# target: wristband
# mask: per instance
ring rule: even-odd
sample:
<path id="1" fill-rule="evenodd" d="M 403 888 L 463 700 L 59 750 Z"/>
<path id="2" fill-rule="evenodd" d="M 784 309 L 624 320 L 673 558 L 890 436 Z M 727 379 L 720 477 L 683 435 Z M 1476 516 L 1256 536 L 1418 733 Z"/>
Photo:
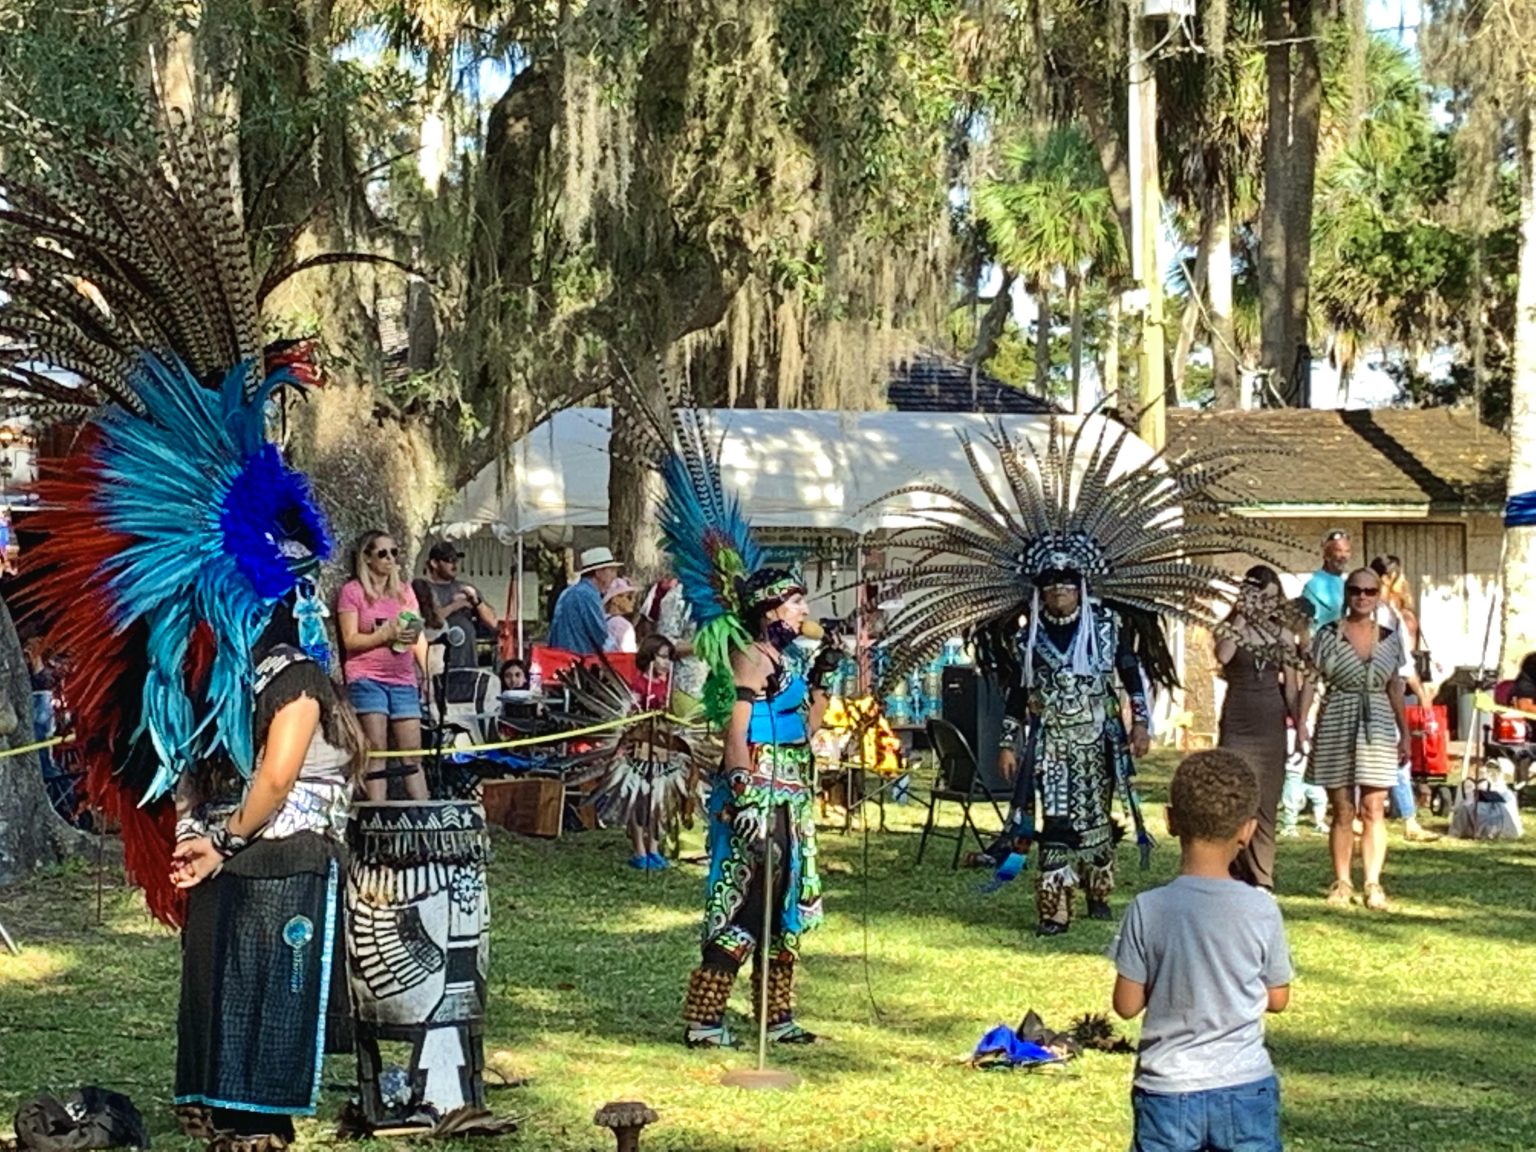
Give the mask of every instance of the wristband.
<path id="1" fill-rule="evenodd" d="M 209 834 L 210 841 L 214 849 L 223 857 L 227 859 L 248 847 L 251 842 L 250 838 L 239 836 L 233 833 L 226 822 L 213 829 Z"/>

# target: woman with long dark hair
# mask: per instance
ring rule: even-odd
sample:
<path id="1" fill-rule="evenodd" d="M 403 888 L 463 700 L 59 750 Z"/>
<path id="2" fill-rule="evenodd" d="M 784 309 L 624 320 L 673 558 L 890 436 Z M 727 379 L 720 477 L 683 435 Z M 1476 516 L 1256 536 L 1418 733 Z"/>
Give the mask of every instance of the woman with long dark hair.
<path id="1" fill-rule="evenodd" d="M 188 893 L 183 945 L 175 1098 L 191 1135 L 225 1134 L 226 1147 L 254 1152 L 284 1147 L 294 1139 L 292 1116 L 312 1113 L 319 1093 L 322 1051 L 350 1051 L 350 1008 L 340 941 L 342 844 L 350 799 L 365 762 L 365 741 L 350 707 L 336 696 L 325 669 L 298 647 L 298 630 L 288 606 L 282 604 L 255 649 L 253 742 L 258 762 L 247 783 L 226 763 L 206 763 L 183 778 L 177 794 L 177 844 L 172 860 L 171 880 Z"/>
<path id="2" fill-rule="evenodd" d="M 1312 657 L 1325 689 L 1313 736 L 1309 772 L 1312 782 L 1328 790 L 1331 808 L 1330 843 L 1335 878 L 1326 898 L 1329 906 L 1348 906 L 1353 900 L 1352 866 L 1357 789 L 1365 906 L 1380 911 L 1389 907 L 1381 879 L 1386 853 L 1385 800 L 1388 790 L 1396 783 L 1398 765 L 1410 752 L 1402 676 L 1403 651 L 1400 633 L 1379 623 L 1375 615 L 1382 581 L 1370 567 L 1352 571 L 1345 581 L 1346 609 L 1344 617 L 1317 630 L 1312 646 Z M 1310 683 L 1302 694 L 1301 713 L 1305 717 L 1312 690 Z"/>
<path id="3" fill-rule="evenodd" d="M 809 1044 L 817 1038 L 794 1021 L 792 988 L 801 935 L 822 920 L 821 884 L 817 867 L 810 737 L 819 726 L 828 697 L 785 666 L 785 654 L 806 625 L 809 612 L 803 583 L 787 571 L 765 568 L 753 573 L 744 585 L 742 622 L 752 642 L 730 654 L 736 697 L 724 735 L 724 761 L 710 788 L 708 842 L 710 858 L 702 959 L 690 978 L 684 1014 L 688 1047 L 723 1047 L 734 1043 L 724 1024 L 725 1007 L 738 972 L 750 954 L 757 966 L 768 964 L 768 1038 L 775 1043 Z M 772 859 L 770 939 L 763 938 L 766 861 Z"/>
<path id="4" fill-rule="evenodd" d="M 1232 875 L 1258 887 L 1273 889 L 1277 814 L 1285 781 L 1289 721 L 1296 716 L 1299 699 L 1299 681 L 1282 660 L 1282 646 L 1295 647 L 1296 637 L 1276 623 L 1284 591 L 1277 573 L 1266 565 L 1256 565 L 1245 573 L 1238 602 L 1226 621 L 1232 633 L 1218 638 L 1215 653 L 1227 685 L 1219 726 L 1219 746 L 1241 755 L 1255 772 L 1260 788 L 1256 832 L 1232 864 Z"/>

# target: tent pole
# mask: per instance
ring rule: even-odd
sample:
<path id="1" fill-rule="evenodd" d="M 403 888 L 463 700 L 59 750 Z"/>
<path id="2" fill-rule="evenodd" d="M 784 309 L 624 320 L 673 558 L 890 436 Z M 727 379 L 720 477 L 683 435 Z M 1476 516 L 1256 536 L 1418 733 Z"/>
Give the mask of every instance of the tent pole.
<path id="1" fill-rule="evenodd" d="M 1494 585 L 1494 593 L 1490 598 L 1482 646 L 1479 656 L 1479 682 L 1487 670 L 1488 652 L 1494 617 L 1502 599 L 1502 579 L 1508 540 L 1507 530 L 1501 538 L 1501 551 L 1498 572 Z"/>
<path id="2" fill-rule="evenodd" d="M 524 642 L 524 614 L 522 601 L 524 558 L 524 534 L 519 532 L 516 542 L 516 558 L 515 567 L 516 593 L 515 597 L 516 609 L 516 636 L 519 660 L 526 659 L 526 652 Z"/>
<path id="3" fill-rule="evenodd" d="M 856 672 L 857 693 L 855 698 L 862 699 L 866 693 L 865 670 L 860 644 L 864 636 L 867 621 L 866 612 L 865 550 L 863 533 L 856 538 L 856 574 L 857 588 L 855 604 L 855 647 L 854 656 Z"/>

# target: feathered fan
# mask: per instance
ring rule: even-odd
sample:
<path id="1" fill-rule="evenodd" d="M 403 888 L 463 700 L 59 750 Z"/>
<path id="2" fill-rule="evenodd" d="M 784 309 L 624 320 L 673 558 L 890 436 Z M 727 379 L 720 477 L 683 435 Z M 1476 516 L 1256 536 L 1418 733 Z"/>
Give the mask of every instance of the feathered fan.
<path id="1" fill-rule="evenodd" d="M 119 147 L 79 148 L 38 133 L 22 175 L 0 175 L 0 384 L 18 394 L 20 409 L 82 425 L 70 456 L 45 465 L 36 526 L 44 541 L 29 552 L 26 608 L 46 621 L 49 642 L 78 669 L 69 682 L 89 800 L 121 823 L 127 866 L 157 917 L 176 923 L 181 901 L 167 879 L 175 824 L 170 794 L 183 771 L 205 760 L 224 759 L 248 776 L 252 767 L 252 652 L 275 608 L 331 550 L 328 535 L 303 476 L 286 466 L 264 432 L 274 391 L 316 379 L 307 344 L 261 346 L 258 293 L 227 166 L 197 130 L 163 125 L 158 164 Z"/>
<path id="2" fill-rule="evenodd" d="M 567 782 L 574 784 L 600 780 L 595 797 L 599 807 L 627 823 L 632 817 L 660 829 L 691 800 L 700 799 L 700 782 L 721 760 L 720 740 L 709 733 L 700 714 L 694 724 L 668 716 L 657 716 L 600 734 L 595 754 L 581 758 L 594 767 Z M 578 664 L 561 674 L 578 712 L 598 723 L 633 717 L 646 710 L 622 677 L 611 668 Z"/>
<path id="3" fill-rule="evenodd" d="M 920 493 L 933 505 L 907 514 L 925 523 L 898 533 L 895 543 L 921 550 L 920 559 L 897 577 L 897 587 L 905 603 L 887 631 L 893 678 L 930 659 L 953 634 L 981 636 L 985 655 L 1006 663 L 1020 614 L 1028 610 L 1036 577 L 1055 569 L 1081 573 L 1091 594 L 1119 612 L 1134 637 L 1137 653 L 1155 682 L 1176 684 L 1176 673 L 1160 620 L 1166 616 L 1227 634 L 1217 610 L 1231 605 L 1238 592 L 1237 577 L 1207 561 L 1217 555 L 1249 553 L 1263 558 L 1269 546 L 1291 544 L 1284 534 L 1256 521 L 1224 517 L 1215 493 L 1243 466 L 1243 453 L 1229 449 L 1191 455 L 1171 463 L 1161 454 L 1132 467 L 1122 457 L 1130 433 L 1107 419 L 1089 417 L 1072 430 L 1060 417 L 1051 419 L 1043 455 L 1028 438 L 1015 438 L 999 422 L 984 438 L 988 453 L 962 432 L 960 441 L 983 494 L 983 503 L 957 491 L 920 482 L 893 490 L 876 503 Z"/>

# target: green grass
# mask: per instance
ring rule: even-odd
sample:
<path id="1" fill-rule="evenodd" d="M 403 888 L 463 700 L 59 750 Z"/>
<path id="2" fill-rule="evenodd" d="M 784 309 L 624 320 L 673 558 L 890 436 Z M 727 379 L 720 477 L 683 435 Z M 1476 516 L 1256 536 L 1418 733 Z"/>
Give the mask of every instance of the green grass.
<path id="1" fill-rule="evenodd" d="M 686 866 L 661 875 L 632 873 L 618 835 L 600 832 L 548 842 L 496 836 L 488 1052 L 533 1081 L 524 1088 L 491 1090 L 492 1107 L 523 1118 L 522 1131 L 498 1147 L 583 1151 L 610 1146 L 590 1116 L 606 1100 L 644 1099 L 662 1115 L 642 1146 L 691 1152 L 749 1149 L 1118 1150 L 1128 1146 L 1130 1057 L 1093 1053 L 1059 1070 L 1030 1074 L 971 1071 L 963 1061 L 983 1029 L 1034 1008 L 1056 1027 L 1087 1011 L 1107 1011 L 1111 969 L 1102 956 L 1113 926 L 1083 922 L 1057 941 L 1029 937 L 1028 882 L 982 897 L 977 873 L 950 871 L 942 843 L 915 869 L 917 806 L 893 810 L 889 832 L 864 838 L 823 830 L 828 924 L 807 939 L 800 1017 L 835 1042 L 775 1055 L 805 1081 L 795 1093 L 750 1095 L 717 1086 L 721 1072 L 750 1064 L 750 1056 L 689 1053 L 679 1042 L 678 1011 L 685 974 L 695 961 L 701 870 Z M 1313 835 L 1281 844 L 1280 897 L 1299 974 L 1289 1011 L 1270 1021 L 1271 1046 L 1282 1078 L 1285 1139 L 1288 1149 L 1536 1149 L 1536 1115 L 1529 1086 L 1536 1059 L 1536 854 L 1529 844 L 1392 844 L 1387 880 L 1397 908 L 1389 915 L 1324 909 L 1325 842 Z M 80 868 L 0 892 L 0 918 L 26 947 L 21 958 L 0 957 L 0 1117 L 32 1092 L 94 1082 L 128 1091 L 146 1114 L 159 1148 L 185 1149 L 169 1118 L 178 961 L 176 940 L 148 920 L 134 894 L 108 888 L 103 925 L 95 923 L 95 876 Z M 1118 907 L 1133 890 L 1166 880 L 1176 868 L 1176 845 L 1163 844 L 1146 874 L 1124 849 Z M 300 1126 L 305 1143 L 328 1142 L 351 1063 L 333 1059 L 320 1119 Z M 1147 777 L 1153 828 L 1159 829 L 1166 763 Z"/>

